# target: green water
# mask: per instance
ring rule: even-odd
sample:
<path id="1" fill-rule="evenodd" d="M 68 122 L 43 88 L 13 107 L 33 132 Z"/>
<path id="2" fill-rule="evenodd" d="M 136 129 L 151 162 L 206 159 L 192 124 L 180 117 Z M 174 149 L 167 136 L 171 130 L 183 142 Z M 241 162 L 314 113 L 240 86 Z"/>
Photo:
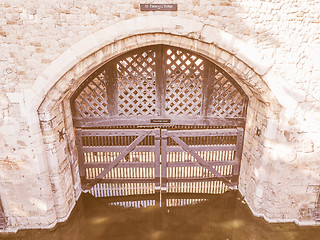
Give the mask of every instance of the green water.
<path id="1" fill-rule="evenodd" d="M 228 192 L 222 195 L 208 197 L 204 195 L 192 196 L 201 200 L 165 200 L 165 198 L 172 199 L 180 199 L 189 197 L 185 195 L 170 195 L 162 196 L 161 207 L 159 205 L 158 196 L 151 196 L 150 199 L 154 199 L 155 206 L 144 207 L 145 202 L 135 202 L 138 208 L 130 207 L 124 207 L 121 199 L 97 199 L 88 194 L 83 194 L 77 204 L 69 219 L 66 223 L 60 223 L 55 228 L 48 230 L 26 230 L 20 231 L 16 234 L 4 234 L 0 235 L 0 239 L 20 239 L 26 240 L 37 239 L 54 240 L 63 239 L 80 240 L 84 239 L 89 240 L 101 239 L 116 240 L 133 240 L 137 239 L 142 240 L 146 239 L 155 240 L 161 239 L 170 240 L 182 240 L 195 239 L 204 240 L 208 239 L 219 240 L 257 240 L 270 239 L 275 240 L 279 239 L 284 240 L 288 239 L 307 240 L 320 239 L 320 227 L 299 227 L 292 223 L 288 224 L 268 224 L 263 219 L 254 217 L 244 202 L 237 193 L 232 192 Z M 123 206 L 116 205 L 112 205 L 112 201 L 116 201 Z M 190 203 L 183 206 L 171 206 L 174 205 L 183 205 L 187 202 Z M 126 205 L 131 204 L 127 199 Z M 145 199 L 149 199 L 146 195 Z"/>

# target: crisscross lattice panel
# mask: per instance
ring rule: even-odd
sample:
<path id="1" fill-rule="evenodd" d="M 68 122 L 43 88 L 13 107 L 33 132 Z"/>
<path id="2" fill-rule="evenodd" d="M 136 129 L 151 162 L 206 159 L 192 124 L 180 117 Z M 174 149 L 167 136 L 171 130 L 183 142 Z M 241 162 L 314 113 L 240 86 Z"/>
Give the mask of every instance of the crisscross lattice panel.
<path id="1" fill-rule="evenodd" d="M 118 111 L 119 115 L 129 116 L 134 115 L 154 115 L 156 111 L 156 90 L 155 86 L 156 82 L 156 60 L 155 62 L 156 52 L 152 49 L 147 49 L 147 50 L 130 55 L 121 59 L 117 62 L 118 84 Z"/>
<path id="2" fill-rule="evenodd" d="M 104 78 L 106 72 L 100 69 L 88 79 L 87 83 L 79 94 L 74 101 L 74 105 L 75 113 L 77 117 L 96 117 L 103 116 L 108 114 L 107 104 L 105 100 L 107 96 L 105 83 Z"/>
<path id="3" fill-rule="evenodd" d="M 202 104 L 202 95 L 204 64 L 204 60 L 197 55 L 175 48 L 166 48 L 164 53 L 165 57 L 166 81 L 166 102 L 165 111 L 167 115 L 200 115 Z"/>
<path id="4" fill-rule="evenodd" d="M 190 51 L 171 46 L 157 45 L 137 49 L 120 56 L 102 66 L 91 75 L 79 88 L 72 98 L 73 116 L 79 126 L 94 125 L 97 118 L 106 119 L 110 117 L 118 117 L 122 120 L 130 116 L 148 116 L 153 119 L 154 116 L 167 117 L 191 116 L 197 118 L 207 117 L 225 119 L 244 119 L 246 113 L 247 97 L 239 86 L 228 73 L 203 57 Z"/>
<path id="5" fill-rule="evenodd" d="M 245 102 L 246 100 L 243 95 L 238 89 L 225 72 L 216 68 L 215 71 L 215 76 L 213 80 L 212 104 L 209 107 L 209 115 L 216 117 L 223 118 L 227 117 L 229 118 L 244 117 L 245 113 Z"/>

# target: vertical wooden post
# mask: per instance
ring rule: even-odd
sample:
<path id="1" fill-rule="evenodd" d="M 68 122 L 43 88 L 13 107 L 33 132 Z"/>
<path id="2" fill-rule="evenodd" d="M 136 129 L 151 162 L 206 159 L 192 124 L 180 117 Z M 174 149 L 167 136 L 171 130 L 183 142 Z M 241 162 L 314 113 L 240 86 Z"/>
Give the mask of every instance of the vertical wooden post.
<path id="1" fill-rule="evenodd" d="M 167 191 L 167 140 L 168 136 L 167 129 L 162 129 L 161 134 L 161 190 L 163 191 Z"/>
<path id="2" fill-rule="evenodd" d="M 156 73 L 155 71 L 156 77 L 156 106 L 156 115 L 161 116 L 163 116 L 165 112 L 166 94 L 166 82 L 165 61 L 165 56 L 164 52 L 165 48 L 164 47 L 159 45 L 156 49 Z"/>
<path id="3" fill-rule="evenodd" d="M 204 65 L 205 70 L 204 68 L 203 78 L 204 76 L 203 84 L 202 105 L 201 114 L 204 116 L 206 116 L 210 114 L 210 109 L 212 105 L 213 95 L 214 86 L 216 71 L 214 65 L 208 61 L 205 60 Z"/>
<path id="4" fill-rule="evenodd" d="M 156 129 L 154 130 L 155 148 L 155 153 L 154 151 L 155 157 L 155 166 L 154 164 L 155 172 L 155 188 L 156 192 L 160 191 L 160 166 L 160 144 L 161 138 L 160 134 L 160 129 Z"/>
<path id="5" fill-rule="evenodd" d="M 235 161 L 234 167 L 233 170 L 233 177 L 232 182 L 236 183 L 238 182 L 240 166 L 240 162 L 242 154 L 243 142 L 243 128 L 238 127 L 237 130 L 236 150 L 235 157 L 234 161 Z"/>
<path id="6" fill-rule="evenodd" d="M 106 89 L 106 93 L 107 95 L 106 97 L 108 112 L 111 116 L 117 115 L 118 111 L 118 101 L 117 76 L 118 78 L 117 70 L 117 66 L 113 61 L 106 65 L 104 77 Z"/>
<path id="7" fill-rule="evenodd" d="M 81 133 L 82 129 L 80 128 L 76 128 L 75 131 L 76 142 L 78 157 L 79 170 L 81 182 L 83 186 L 84 185 L 86 184 L 86 174 L 84 164 L 84 159 L 83 150 L 82 135 Z"/>

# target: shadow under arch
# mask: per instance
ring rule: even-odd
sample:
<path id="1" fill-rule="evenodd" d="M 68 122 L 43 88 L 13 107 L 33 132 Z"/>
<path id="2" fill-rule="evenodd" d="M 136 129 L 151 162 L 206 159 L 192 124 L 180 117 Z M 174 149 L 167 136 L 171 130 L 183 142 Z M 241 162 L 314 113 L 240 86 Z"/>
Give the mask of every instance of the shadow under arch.
<path id="1" fill-rule="evenodd" d="M 250 99 L 247 114 L 247 129 L 245 133 L 244 146 L 249 145 L 249 141 L 263 142 L 263 138 L 259 139 L 255 136 L 256 132 L 255 128 L 263 128 L 264 122 L 257 122 L 257 115 L 262 115 L 263 119 L 274 119 L 275 125 L 282 107 L 264 79 L 271 71 L 272 66 L 262 60 L 252 47 L 230 34 L 203 23 L 177 17 L 159 16 L 141 17 L 120 22 L 85 38 L 67 50 L 49 65 L 37 79 L 32 88 L 31 97 L 26 104 L 31 112 L 38 113 L 38 122 L 34 118 L 33 123 L 40 126 L 44 147 L 45 161 L 48 163 L 51 183 L 55 190 L 54 195 L 61 202 L 72 202 L 66 207 L 57 208 L 58 221 L 67 218 L 73 206 L 81 191 L 79 178 L 70 104 L 70 99 L 72 95 L 86 78 L 102 65 L 120 55 L 136 48 L 158 44 L 164 44 L 190 50 L 204 56 L 219 66 L 235 79 Z M 263 149 L 244 149 L 249 151 L 243 155 L 240 177 L 240 186 L 246 195 L 244 185 L 253 184 L 248 188 L 254 188 L 257 183 L 249 182 L 245 183 L 247 179 L 254 175 L 251 162 L 258 155 L 263 156 Z M 62 173 L 60 169 L 63 164 L 69 165 Z M 65 194 L 71 189 L 75 189 L 73 194 Z M 253 155 L 252 151 L 262 152 Z M 242 179 L 243 174 L 248 176 Z"/>

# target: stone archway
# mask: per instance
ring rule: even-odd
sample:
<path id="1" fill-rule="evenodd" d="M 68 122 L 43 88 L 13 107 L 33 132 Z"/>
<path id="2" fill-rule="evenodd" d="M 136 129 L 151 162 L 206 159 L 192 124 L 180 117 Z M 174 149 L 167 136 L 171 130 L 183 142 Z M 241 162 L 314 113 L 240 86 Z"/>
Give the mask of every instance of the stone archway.
<path id="1" fill-rule="evenodd" d="M 69 214 L 81 191 L 80 182 L 75 151 L 75 139 L 73 129 L 70 104 L 70 98 L 86 77 L 102 65 L 121 54 L 136 48 L 156 44 L 164 44 L 189 49 L 208 58 L 230 74 L 238 83 L 249 97 L 249 102 L 247 116 L 247 129 L 245 133 L 244 152 L 240 177 L 240 190 L 246 197 L 251 208 L 258 214 L 264 214 L 257 211 L 261 204 L 255 204 L 257 197 L 262 198 L 261 192 L 262 186 L 254 171 L 268 164 L 265 157 L 264 142 L 267 138 L 272 140 L 274 132 L 277 128 L 281 106 L 278 102 L 283 96 L 280 88 L 275 93 L 270 90 L 273 86 L 273 80 L 278 77 L 272 73 L 271 65 L 260 59 L 258 54 L 248 45 L 235 37 L 214 27 L 190 20 L 175 17 L 159 16 L 148 16 L 120 22 L 114 25 L 89 36 L 70 48 L 49 65 L 37 79 L 30 92 L 25 93 L 28 110 L 32 114 L 29 120 L 34 126 L 34 130 L 39 138 L 43 140 L 44 146 L 41 153 L 48 167 L 50 182 L 54 191 L 53 195 L 58 221 L 63 221 Z M 257 135 L 257 130 L 264 130 L 261 137 Z M 259 193 L 254 196 L 247 194 L 253 192 Z"/>

